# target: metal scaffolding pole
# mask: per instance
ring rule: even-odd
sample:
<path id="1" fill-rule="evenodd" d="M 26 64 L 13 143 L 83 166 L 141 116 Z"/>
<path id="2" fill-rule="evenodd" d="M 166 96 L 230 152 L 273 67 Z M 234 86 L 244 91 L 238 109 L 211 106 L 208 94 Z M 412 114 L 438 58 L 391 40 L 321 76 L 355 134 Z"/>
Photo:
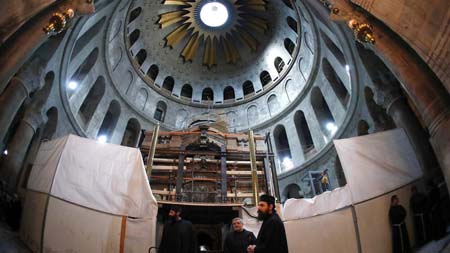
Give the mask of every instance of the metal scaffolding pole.
<path id="1" fill-rule="evenodd" d="M 152 140 L 147 160 L 147 168 L 146 173 L 147 171 L 147 176 L 150 177 L 151 175 L 154 157 L 155 155 L 156 147 L 158 142 L 159 130 L 160 127 L 159 122 L 154 128 L 153 134 L 152 136 Z"/>
<path id="2" fill-rule="evenodd" d="M 248 137 L 250 153 L 252 177 L 253 194 L 254 202 L 255 206 L 257 206 L 259 201 L 258 188 L 258 177 L 257 173 L 256 154 L 256 149 L 254 139 L 254 135 L 253 130 L 250 129 L 249 132 Z"/>

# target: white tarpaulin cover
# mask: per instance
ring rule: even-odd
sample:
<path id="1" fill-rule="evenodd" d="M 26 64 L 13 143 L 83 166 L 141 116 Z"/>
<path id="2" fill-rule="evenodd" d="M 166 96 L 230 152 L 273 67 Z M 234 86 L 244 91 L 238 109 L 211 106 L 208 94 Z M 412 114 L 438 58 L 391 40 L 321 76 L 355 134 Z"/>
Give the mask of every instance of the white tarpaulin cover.
<path id="1" fill-rule="evenodd" d="M 49 194 L 55 197 L 86 207 L 116 215 L 144 218 L 150 218 L 154 216 L 157 209 L 157 203 L 153 196 L 149 185 L 141 155 L 139 150 L 117 145 L 97 143 L 96 141 L 70 135 L 65 137 L 42 144 L 31 173 L 28 185 L 28 189 Z"/>
<path id="2" fill-rule="evenodd" d="M 306 218 L 318 215 L 327 213 L 343 208 L 352 204 L 351 200 L 351 196 L 348 187 L 344 185 L 344 187 L 334 189 L 333 191 L 328 191 L 314 197 L 315 198 L 293 199 L 289 199 L 285 202 L 283 210 L 284 219 L 285 221 Z"/>
<path id="3" fill-rule="evenodd" d="M 416 180 L 422 176 L 422 171 L 418 162 L 414 151 L 406 134 L 402 128 L 364 136 L 338 140 L 334 140 L 334 142 L 346 179 L 352 198 L 353 203 L 358 203 L 381 195 L 399 188 Z"/>
<path id="4" fill-rule="evenodd" d="M 335 211 L 344 207 L 362 202 L 379 196 L 402 187 L 418 179 L 422 176 L 422 172 L 412 147 L 403 129 L 396 129 L 391 131 L 381 132 L 375 134 L 339 140 L 333 140 L 346 177 L 347 185 L 318 195 L 311 199 L 291 199 L 287 200 L 284 206 L 284 220 L 292 220 L 306 218 Z"/>
<path id="5" fill-rule="evenodd" d="M 148 252 L 149 247 L 155 247 L 157 204 L 151 192 L 145 170 L 139 150 L 110 144 L 101 144 L 94 141 L 70 135 L 53 141 L 42 144 L 30 176 L 23 214 L 20 234 L 21 238 L 33 252 L 69 252 L 103 252 L 107 253 L 138 252 Z"/>

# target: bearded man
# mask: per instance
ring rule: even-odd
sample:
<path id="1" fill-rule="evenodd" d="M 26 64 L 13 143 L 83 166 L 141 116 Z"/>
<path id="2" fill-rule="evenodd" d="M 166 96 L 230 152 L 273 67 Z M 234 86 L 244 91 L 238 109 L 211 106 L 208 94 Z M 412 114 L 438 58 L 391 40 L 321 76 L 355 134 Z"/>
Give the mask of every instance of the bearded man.
<path id="1" fill-rule="evenodd" d="M 258 205 L 258 219 L 263 221 L 263 223 L 260 230 L 256 241 L 256 245 L 250 245 L 247 249 L 247 253 L 288 253 L 288 248 L 285 230 L 284 225 L 280 218 L 276 212 L 275 205 L 275 197 L 268 195 L 261 195 Z"/>

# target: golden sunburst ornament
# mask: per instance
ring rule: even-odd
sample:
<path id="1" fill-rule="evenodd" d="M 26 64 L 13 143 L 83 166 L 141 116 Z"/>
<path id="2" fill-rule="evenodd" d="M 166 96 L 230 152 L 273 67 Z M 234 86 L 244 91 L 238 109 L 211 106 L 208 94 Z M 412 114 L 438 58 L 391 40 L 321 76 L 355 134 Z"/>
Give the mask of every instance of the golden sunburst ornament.
<path id="1" fill-rule="evenodd" d="M 182 40 L 186 41 L 180 55 L 185 61 L 192 61 L 199 50 L 203 50 L 203 64 L 210 68 L 217 64 L 217 51 L 222 49 L 227 63 L 233 64 L 237 63 L 241 56 L 238 49 L 239 41 L 255 53 L 258 47 L 257 33 L 264 34 L 269 28 L 268 23 L 264 15 L 267 8 L 267 4 L 265 0 L 164 0 L 163 5 L 173 6 L 177 9 L 159 15 L 158 23 L 161 29 L 176 24 L 173 30 L 165 37 L 166 45 L 174 49 Z"/>

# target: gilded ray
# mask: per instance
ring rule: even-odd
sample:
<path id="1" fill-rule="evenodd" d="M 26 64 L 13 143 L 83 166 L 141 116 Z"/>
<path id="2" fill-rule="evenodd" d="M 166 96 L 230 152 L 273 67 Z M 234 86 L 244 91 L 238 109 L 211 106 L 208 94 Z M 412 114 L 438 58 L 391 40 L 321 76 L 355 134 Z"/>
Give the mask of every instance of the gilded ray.
<path id="1" fill-rule="evenodd" d="M 216 65 L 216 44 L 216 39 L 212 39 L 211 37 L 207 37 L 205 43 L 205 48 L 203 60 L 203 64 L 209 67 L 210 68 L 215 65 Z"/>
<path id="2" fill-rule="evenodd" d="M 239 53 L 236 48 L 233 42 L 233 41 L 228 38 L 221 38 L 223 39 L 222 42 L 224 49 L 226 59 L 227 63 L 235 64 L 239 59 L 240 57 Z"/>
<path id="3" fill-rule="evenodd" d="M 181 54 L 185 61 L 192 61 L 196 54 L 199 46 L 200 45 L 201 37 L 200 37 L 198 32 L 194 33 L 196 34 L 191 35 L 191 37 L 186 45 L 183 50 Z"/>
<path id="4" fill-rule="evenodd" d="M 182 10 L 180 11 L 176 11 L 165 13 L 160 15 L 160 18 L 158 22 L 160 24 L 160 28 L 164 28 L 170 25 L 183 21 L 187 19 L 188 18 L 182 16 L 188 12 L 183 10 Z"/>
<path id="5" fill-rule="evenodd" d="M 254 53 L 257 49 L 258 43 L 256 39 L 249 33 L 243 29 L 241 28 L 237 28 L 238 33 L 237 33 L 240 38 L 245 45 L 247 45 Z"/>
<path id="6" fill-rule="evenodd" d="M 180 26 L 173 31 L 168 35 L 166 37 L 166 45 L 172 47 L 172 48 L 176 46 L 186 35 L 188 31 L 188 24 L 187 24 Z"/>

